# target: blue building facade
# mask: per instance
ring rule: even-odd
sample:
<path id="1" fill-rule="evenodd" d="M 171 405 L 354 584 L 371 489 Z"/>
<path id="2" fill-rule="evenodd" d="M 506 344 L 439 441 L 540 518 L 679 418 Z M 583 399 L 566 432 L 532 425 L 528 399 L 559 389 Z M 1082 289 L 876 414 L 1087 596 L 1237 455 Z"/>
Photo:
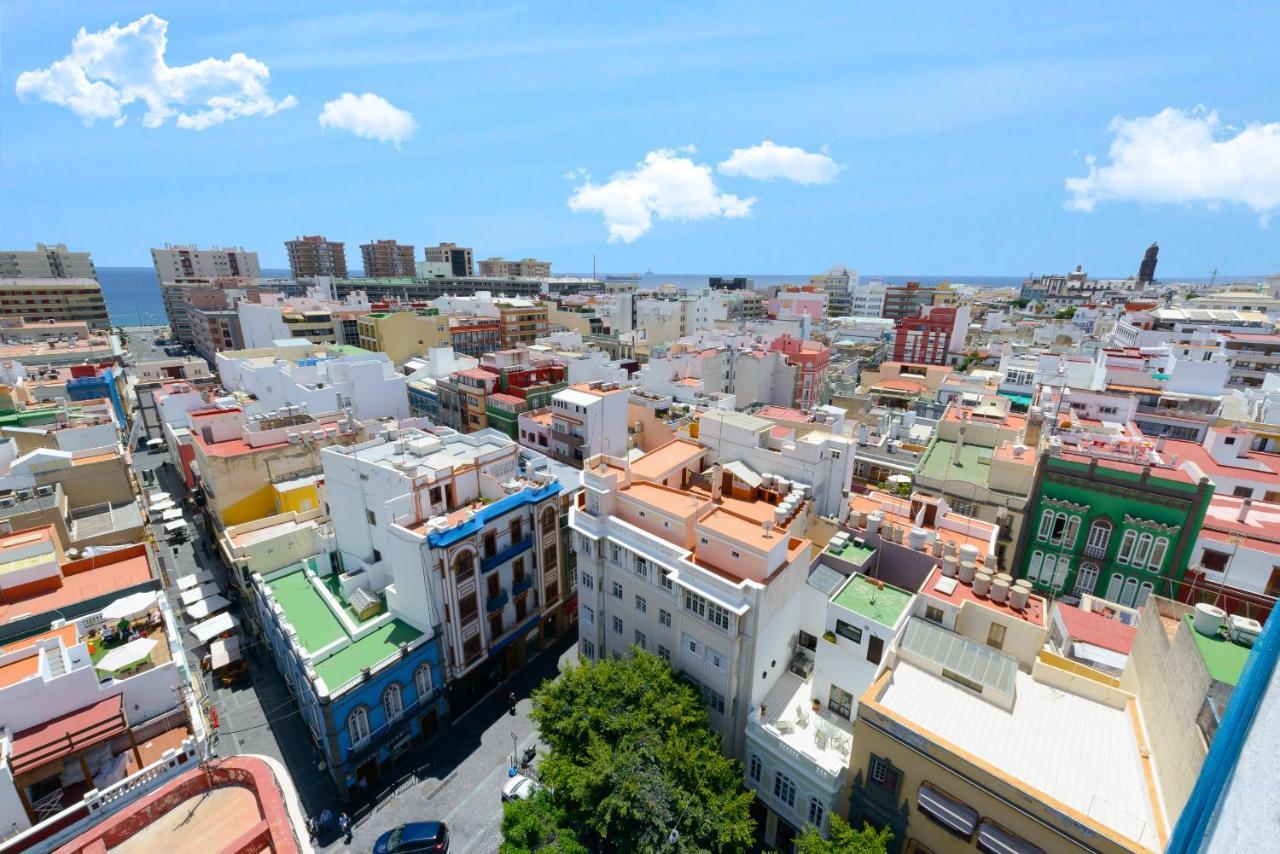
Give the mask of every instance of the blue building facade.
<path id="1" fill-rule="evenodd" d="M 124 430 L 128 424 L 127 413 L 117 386 L 119 367 L 103 366 L 98 368 L 95 376 L 74 376 L 66 382 L 65 388 L 69 401 L 90 401 L 106 399 L 110 402 L 118 424 Z"/>

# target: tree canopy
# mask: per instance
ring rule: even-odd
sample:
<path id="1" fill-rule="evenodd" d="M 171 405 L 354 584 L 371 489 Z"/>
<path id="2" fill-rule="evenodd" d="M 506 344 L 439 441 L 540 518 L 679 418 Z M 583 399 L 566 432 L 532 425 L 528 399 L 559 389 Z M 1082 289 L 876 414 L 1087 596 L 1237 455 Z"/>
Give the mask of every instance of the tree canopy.
<path id="1" fill-rule="evenodd" d="M 741 764 L 723 756 L 697 690 L 674 675 L 665 661 L 637 649 L 624 660 L 579 664 L 534 691 L 532 715 L 547 750 L 540 766 L 542 781 L 552 792 L 552 801 L 593 850 L 625 852 L 674 851 L 740 851 L 752 846 L 755 828 L 749 810 L 753 795 L 743 791 Z"/>
<path id="2" fill-rule="evenodd" d="M 825 840 L 813 825 L 807 826 L 804 832 L 796 841 L 796 854 L 885 854 L 889 842 L 893 837 L 887 827 L 878 832 L 867 826 L 860 830 L 854 830 L 851 825 L 834 812 L 829 815 L 829 836 Z"/>
<path id="3" fill-rule="evenodd" d="M 503 805 L 502 833 L 503 839 L 498 854 L 532 854 L 536 852 L 557 852 L 561 854 L 587 854 L 587 849 L 579 841 L 574 830 L 567 825 L 564 813 L 554 802 L 547 790 L 540 790 L 527 799 L 509 801 Z"/>

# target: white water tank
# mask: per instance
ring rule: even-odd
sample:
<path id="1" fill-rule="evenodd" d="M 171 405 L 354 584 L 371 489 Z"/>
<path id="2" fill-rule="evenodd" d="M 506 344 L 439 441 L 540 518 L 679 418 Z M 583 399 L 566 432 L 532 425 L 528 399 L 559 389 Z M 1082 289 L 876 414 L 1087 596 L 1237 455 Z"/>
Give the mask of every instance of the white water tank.
<path id="1" fill-rule="evenodd" d="M 986 572 L 978 572 L 974 575 L 973 582 L 973 591 L 976 596 L 987 596 L 991 588 L 992 576 Z"/>
<path id="2" fill-rule="evenodd" d="M 945 577 L 955 577 L 957 573 L 957 563 L 954 557 L 948 556 L 943 559 L 941 566 L 941 574 Z"/>
<path id="3" fill-rule="evenodd" d="M 852 514 L 852 527 L 859 529 L 864 527 L 866 519 L 866 513 L 862 511 L 854 511 Z"/>
<path id="4" fill-rule="evenodd" d="M 1008 601 L 1011 608 L 1020 611 L 1025 609 L 1027 605 L 1029 597 L 1029 588 L 1021 586 L 1020 584 L 1015 584 L 1008 592 Z"/>
<path id="5" fill-rule="evenodd" d="M 976 545 L 966 544 L 959 546 L 959 554 L 962 561 L 966 560 L 976 562 L 979 554 L 979 550 Z"/>
<path id="6" fill-rule="evenodd" d="M 910 530 L 908 538 L 908 543 L 911 549 L 916 550 L 922 550 L 926 545 L 928 537 L 928 530 L 921 528 L 915 527 Z"/>
<path id="7" fill-rule="evenodd" d="M 976 563 L 971 560 L 962 560 L 959 564 L 958 576 L 961 582 L 967 584 L 972 584 L 976 574 Z"/>
<path id="8" fill-rule="evenodd" d="M 867 517 L 866 524 L 866 529 L 869 534 L 874 534 L 878 532 L 883 522 L 884 516 L 882 512 L 877 511 L 872 513 Z"/>
<path id="9" fill-rule="evenodd" d="M 1193 620 L 1193 626 L 1197 632 L 1206 636 L 1215 637 L 1219 635 L 1223 624 L 1227 616 L 1226 612 L 1220 608 L 1207 603 L 1200 603 L 1195 606 Z"/>
<path id="10" fill-rule="evenodd" d="M 992 580 L 990 588 L 990 597 L 993 602 L 1000 603 L 1004 603 L 1008 597 L 1010 589 L 1010 584 L 1007 576 L 1003 575 L 998 575 Z"/>

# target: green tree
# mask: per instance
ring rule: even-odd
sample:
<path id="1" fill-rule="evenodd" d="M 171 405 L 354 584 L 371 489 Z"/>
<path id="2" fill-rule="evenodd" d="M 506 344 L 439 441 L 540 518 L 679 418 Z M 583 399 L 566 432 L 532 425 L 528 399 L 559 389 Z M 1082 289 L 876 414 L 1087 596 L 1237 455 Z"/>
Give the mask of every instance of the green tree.
<path id="1" fill-rule="evenodd" d="M 674 675 L 665 661 L 637 649 L 630 657 L 574 666 L 534 692 L 532 714 L 547 752 L 539 770 L 571 825 L 585 832 L 592 847 L 604 851 L 742 851 L 754 842 L 754 826 L 749 810 L 753 795 L 742 790 L 741 764 L 722 755 L 697 691 Z"/>
<path id="2" fill-rule="evenodd" d="M 816 828 L 811 825 L 807 826 L 804 832 L 796 841 L 796 854 L 885 854 L 892 835 L 887 827 L 878 832 L 867 826 L 860 830 L 854 830 L 849 823 L 833 812 L 829 818 L 829 836 L 825 840 Z"/>
<path id="3" fill-rule="evenodd" d="M 503 839 L 498 854 L 532 854 L 536 852 L 558 852 L 562 854 L 587 854 L 587 849 L 579 841 L 573 829 L 567 825 L 564 813 L 554 802 L 551 795 L 543 789 L 529 798 L 506 802 L 503 807 L 502 833 Z"/>
<path id="4" fill-rule="evenodd" d="M 1076 312 L 1076 308 L 1072 306 L 1061 309 L 1054 314 L 1054 318 L 1061 320 L 1072 319 Z"/>

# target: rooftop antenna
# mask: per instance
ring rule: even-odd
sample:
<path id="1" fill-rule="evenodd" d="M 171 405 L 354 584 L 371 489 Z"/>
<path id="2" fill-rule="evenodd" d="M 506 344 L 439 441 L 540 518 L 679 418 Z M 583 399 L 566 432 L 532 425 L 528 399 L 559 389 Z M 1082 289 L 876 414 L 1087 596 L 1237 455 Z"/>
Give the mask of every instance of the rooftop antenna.
<path id="1" fill-rule="evenodd" d="M 1219 270 L 1215 267 L 1214 271 L 1210 271 L 1211 279 L 1209 284 L 1212 288 L 1216 281 L 1216 277 L 1219 273 Z"/>

